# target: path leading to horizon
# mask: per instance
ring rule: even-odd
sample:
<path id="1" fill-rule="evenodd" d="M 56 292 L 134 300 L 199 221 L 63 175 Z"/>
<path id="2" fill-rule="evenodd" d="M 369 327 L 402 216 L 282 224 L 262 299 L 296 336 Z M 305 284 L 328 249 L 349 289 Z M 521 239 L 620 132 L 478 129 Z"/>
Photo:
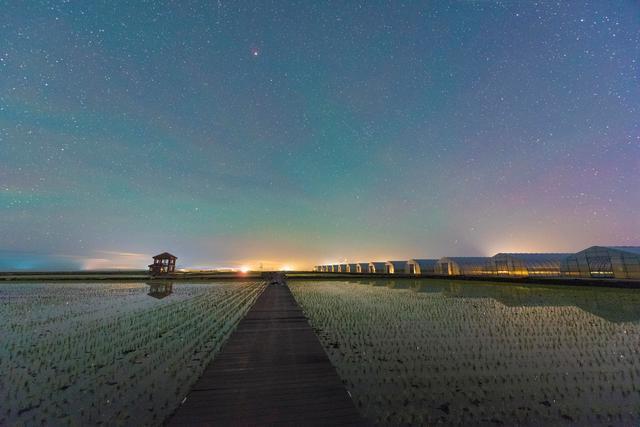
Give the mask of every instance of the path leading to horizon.
<path id="1" fill-rule="evenodd" d="M 272 284 L 267 287 L 238 326 L 220 352 L 207 367 L 201 377 L 192 388 L 185 402 L 168 422 L 169 426 L 200 425 L 349 425 L 365 425 L 364 420 L 360 416 L 317 337 L 287 286 Z"/>

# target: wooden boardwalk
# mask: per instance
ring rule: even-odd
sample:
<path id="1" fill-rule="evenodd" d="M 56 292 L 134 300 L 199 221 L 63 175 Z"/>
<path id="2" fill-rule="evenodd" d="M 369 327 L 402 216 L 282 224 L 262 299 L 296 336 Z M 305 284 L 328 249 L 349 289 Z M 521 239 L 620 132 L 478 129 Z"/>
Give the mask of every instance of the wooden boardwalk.
<path id="1" fill-rule="evenodd" d="M 237 425 L 365 425 L 318 339 L 287 286 L 272 284 L 267 287 L 238 326 L 220 352 L 209 365 L 191 390 L 185 402 L 168 422 L 169 426 L 200 425 Z"/>

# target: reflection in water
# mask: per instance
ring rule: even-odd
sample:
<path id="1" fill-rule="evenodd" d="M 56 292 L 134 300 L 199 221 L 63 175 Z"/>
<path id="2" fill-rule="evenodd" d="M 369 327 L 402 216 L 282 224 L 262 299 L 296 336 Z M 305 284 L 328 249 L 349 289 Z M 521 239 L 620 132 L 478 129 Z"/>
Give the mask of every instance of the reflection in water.
<path id="1" fill-rule="evenodd" d="M 9 282 L 0 284 L 0 426 L 62 425 L 77 426 L 103 425 L 158 426 L 173 413 L 240 319 L 253 303 L 263 288 L 260 282 L 223 282 L 177 283 L 174 293 L 170 282 L 152 280 L 148 282 L 119 281 L 115 282 Z"/>
<path id="2" fill-rule="evenodd" d="M 387 284 L 385 285 L 389 288 L 394 289 L 407 289 L 411 288 L 412 284 L 411 281 L 407 280 L 389 280 Z"/>
<path id="3" fill-rule="evenodd" d="M 296 299 L 304 310 L 357 407 L 375 425 L 640 425 L 640 355 L 639 290 L 634 290 L 442 280 L 379 280 L 373 286 L 337 281 L 289 284 Z"/>
<path id="4" fill-rule="evenodd" d="M 168 296 L 172 293 L 173 289 L 173 281 L 152 281 L 146 283 L 149 287 L 149 292 L 147 295 L 158 299 L 162 299 Z"/>
<path id="5" fill-rule="evenodd" d="M 449 280 L 381 279 L 369 282 L 375 286 L 385 286 L 391 289 L 410 289 L 416 292 L 433 293 L 442 293 L 445 297 L 456 298 L 491 298 L 509 307 L 517 307 L 574 306 L 611 322 L 631 322 L 640 321 L 640 290 L 626 289 L 547 285 L 520 284 L 500 282 L 474 282 Z"/>

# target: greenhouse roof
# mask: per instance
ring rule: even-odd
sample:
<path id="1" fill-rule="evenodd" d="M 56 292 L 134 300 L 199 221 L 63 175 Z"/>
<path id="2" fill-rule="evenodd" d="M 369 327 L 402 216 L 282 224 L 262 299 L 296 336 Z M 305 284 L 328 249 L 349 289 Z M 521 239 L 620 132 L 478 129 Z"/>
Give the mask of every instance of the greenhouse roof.
<path id="1" fill-rule="evenodd" d="M 523 261 L 535 262 L 552 261 L 559 261 L 571 255 L 571 253 L 497 253 L 493 258 L 501 256 L 506 256 L 516 258 Z"/>
<path id="2" fill-rule="evenodd" d="M 393 265 L 394 267 L 398 267 L 400 266 L 404 267 L 407 263 L 407 261 L 387 261 L 387 263 Z"/>
<path id="3" fill-rule="evenodd" d="M 491 259 L 488 257 L 446 257 L 441 259 L 442 260 L 449 260 L 454 262 L 460 265 L 471 264 L 476 264 L 485 263 Z"/>
<path id="4" fill-rule="evenodd" d="M 412 259 L 407 262 L 415 263 L 421 266 L 434 266 L 438 261 L 438 259 Z"/>
<path id="5" fill-rule="evenodd" d="M 603 248 L 611 249 L 624 252 L 640 255 L 640 246 L 606 246 Z"/>

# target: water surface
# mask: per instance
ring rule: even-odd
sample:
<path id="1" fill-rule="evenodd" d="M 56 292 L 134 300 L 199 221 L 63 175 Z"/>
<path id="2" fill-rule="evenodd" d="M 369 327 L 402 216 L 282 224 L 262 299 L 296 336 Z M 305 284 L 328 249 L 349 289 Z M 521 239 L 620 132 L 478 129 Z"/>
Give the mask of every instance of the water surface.
<path id="1" fill-rule="evenodd" d="M 379 424 L 530 425 L 638 425 L 640 419 L 640 292 L 632 290 L 480 283 L 466 281 L 408 280 L 375 280 L 371 281 L 292 283 L 291 288 L 316 329 L 324 346 L 363 415 Z"/>
<path id="2" fill-rule="evenodd" d="M 0 352 L 0 425 L 91 425 L 95 424 L 120 425 L 158 425 L 178 406 L 204 368 L 244 314 L 262 288 L 262 284 L 233 282 L 209 283 L 40 283 L 4 283 L 0 285 L 0 335 L 2 339 Z"/>

